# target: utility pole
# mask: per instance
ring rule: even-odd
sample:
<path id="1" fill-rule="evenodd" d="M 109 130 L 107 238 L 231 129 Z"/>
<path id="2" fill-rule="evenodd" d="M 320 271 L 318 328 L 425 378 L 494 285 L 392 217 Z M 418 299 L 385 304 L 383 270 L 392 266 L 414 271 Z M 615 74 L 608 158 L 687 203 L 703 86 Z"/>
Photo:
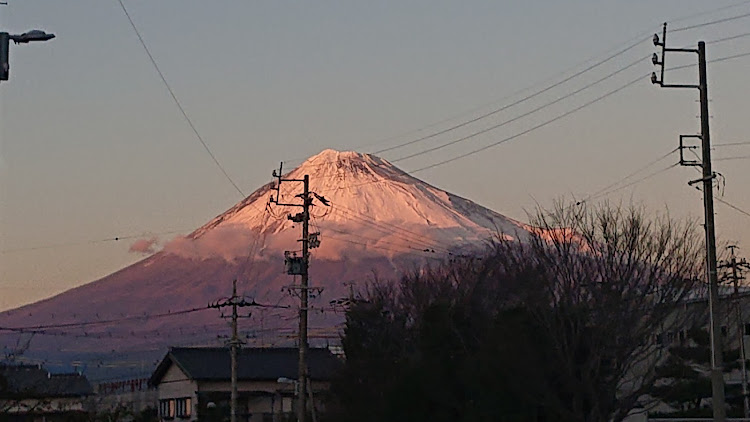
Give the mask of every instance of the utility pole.
<path id="1" fill-rule="evenodd" d="M 652 58 L 653 65 L 661 66 L 661 78 L 657 76 L 656 72 L 652 73 L 651 79 L 653 83 L 665 88 L 685 88 L 698 89 L 700 96 L 700 109 L 701 129 L 700 134 L 702 154 L 702 159 L 700 165 L 702 169 L 702 178 L 688 182 L 691 186 L 698 183 L 703 183 L 705 233 L 706 249 L 707 273 L 709 292 L 709 328 L 711 343 L 711 372 L 713 421 L 726 422 L 725 393 L 722 366 L 722 347 L 719 312 L 719 299 L 715 233 L 713 198 L 713 180 L 716 176 L 711 167 L 711 156 L 708 101 L 707 72 L 705 42 L 699 40 L 697 49 L 666 48 L 667 24 L 664 22 L 662 38 L 655 34 L 653 39 L 654 45 L 661 48 L 661 61 L 655 52 Z M 698 54 L 699 85 L 668 84 L 664 82 L 666 52 L 689 53 L 694 53 Z"/>
<path id="2" fill-rule="evenodd" d="M 238 399 L 237 382 L 237 372 L 238 368 L 237 359 L 237 350 L 240 344 L 240 341 L 238 335 L 238 318 L 236 298 L 237 298 L 236 279 L 233 280 L 232 303 L 232 312 L 231 321 L 232 329 L 232 336 L 230 342 L 231 377 L 231 411 L 230 422 L 237 422 L 237 403 Z"/>
<path id="3" fill-rule="evenodd" d="M 225 300 L 210 304 L 209 307 L 219 309 L 226 307 L 232 307 L 231 324 L 232 335 L 229 343 L 230 347 L 231 375 L 230 422 L 237 422 L 238 406 L 238 389 L 237 385 L 238 369 L 238 350 L 242 343 L 238 334 L 238 307 L 262 306 L 253 301 L 248 301 L 243 297 L 237 296 L 237 282 L 236 278 L 233 282 L 232 296 Z"/>
<path id="4" fill-rule="evenodd" d="M 301 275 L 300 292 L 301 303 L 299 313 L 299 361 L 298 365 L 299 379 L 299 389 L 300 401 L 298 411 L 298 422 L 305 422 L 306 418 L 306 409 L 308 380 L 307 365 L 308 343 L 308 321 L 309 253 L 309 208 L 310 204 L 309 191 L 309 175 L 304 175 L 303 184 L 303 202 L 302 247 L 302 259 L 304 263 L 304 269 Z"/>
<path id="5" fill-rule="evenodd" d="M 309 175 L 304 175 L 303 179 L 286 179 L 282 177 L 282 166 L 280 166 L 278 174 L 275 170 L 272 175 L 279 181 L 276 187 L 276 197 L 271 197 L 270 202 L 280 206 L 301 207 L 302 213 L 288 215 L 288 219 L 296 223 L 302 223 L 302 237 L 300 241 L 302 245 L 301 257 L 296 256 L 295 252 L 285 251 L 285 264 L 287 275 L 299 275 L 301 280 L 299 286 L 292 286 L 291 289 L 298 291 L 300 299 L 298 345 L 299 351 L 298 374 L 298 391 L 297 422 L 306 422 L 309 379 L 307 359 L 308 355 L 308 316 L 310 291 L 309 276 L 310 249 L 320 246 L 319 233 L 309 233 L 310 209 L 313 205 L 312 193 L 322 204 L 329 206 L 328 201 L 320 195 L 310 192 L 309 185 Z M 302 204 L 294 203 L 280 203 L 280 190 L 282 182 L 301 182 L 303 186 L 303 193 L 295 196 L 302 198 Z"/>
<path id="6" fill-rule="evenodd" d="M 731 269 L 731 273 L 727 274 L 724 280 L 731 279 L 733 286 L 733 298 L 737 327 L 737 338 L 739 343 L 742 383 L 743 407 L 743 418 L 750 418 L 750 400 L 748 396 L 748 392 L 746 360 L 746 354 L 744 338 L 744 327 L 740 300 L 739 287 L 740 281 L 746 279 L 742 274 L 742 269 L 750 270 L 750 265 L 744 258 L 738 260 L 735 254 L 736 245 L 731 245 L 727 247 L 731 252 L 731 256 L 729 261 L 719 266 L 725 269 Z"/>

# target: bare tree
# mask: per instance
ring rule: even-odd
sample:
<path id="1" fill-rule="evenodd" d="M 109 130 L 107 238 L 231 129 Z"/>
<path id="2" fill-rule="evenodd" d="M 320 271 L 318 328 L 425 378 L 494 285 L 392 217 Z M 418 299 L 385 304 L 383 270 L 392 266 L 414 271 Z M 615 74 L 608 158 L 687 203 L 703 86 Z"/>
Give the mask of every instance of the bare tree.
<path id="1" fill-rule="evenodd" d="M 559 204 L 551 211 L 540 210 L 532 220 L 535 228 L 529 241 L 525 243 L 498 242 L 494 255 L 507 278 L 514 284 L 524 307 L 531 313 L 550 346 L 547 353 L 557 370 L 558 390 L 568 394 L 551 394 L 546 403 L 567 419 L 582 421 L 622 420 L 651 388 L 657 377 L 656 364 L 662 357 L 662 349 L 655 342 L 656 335 L 679 323 L 674 316 L 678 305 L 694 292 L 703 270 L 701 239 L 695 224 L 688 222 L 679 223 L 664 215 L 649 218 L 641 207 L 613 207 L 608 204 L 591 207 Z"/>
<path id="2" fill-rule="evenodd" d="M 443 264 L 414 271 L 395 284 L 374 283 L 348 311 L 343 343 L 347 358 L 343 377 L 332 387 L 341 420 L 357 416 L 361 420 L 499 420 L 621 421 L 652 388 L 663 351 L 655 342 L 656 336 L 679 322 L 674 313 L 681 303 L 703 285 L 696 281 L 703 272 L 701 238 L 694 223 L 672 221 L 667 214 L 649 218 L 642 208 L 632 207 L 558 205 L 551 211 L 540 210 L 532 219 L 531 234 L 519 243 L 501 235 L 483 255 L 457 258 Z"/>

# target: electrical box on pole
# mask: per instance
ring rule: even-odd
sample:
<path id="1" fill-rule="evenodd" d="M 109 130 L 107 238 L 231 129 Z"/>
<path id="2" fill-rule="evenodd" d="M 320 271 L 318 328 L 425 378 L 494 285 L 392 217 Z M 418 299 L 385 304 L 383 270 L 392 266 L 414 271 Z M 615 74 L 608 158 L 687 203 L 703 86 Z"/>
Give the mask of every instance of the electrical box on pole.
<path id="1" fill-rule="evenodd" d="M 302 275 L 306 274 L 306 267 L 305 262 L 303 257 L 299 257 L 293 254 L 289 251 L 285 251 L 285 258 L 284 262 L 285 266 L 285 270 L 288 275 Z"/>

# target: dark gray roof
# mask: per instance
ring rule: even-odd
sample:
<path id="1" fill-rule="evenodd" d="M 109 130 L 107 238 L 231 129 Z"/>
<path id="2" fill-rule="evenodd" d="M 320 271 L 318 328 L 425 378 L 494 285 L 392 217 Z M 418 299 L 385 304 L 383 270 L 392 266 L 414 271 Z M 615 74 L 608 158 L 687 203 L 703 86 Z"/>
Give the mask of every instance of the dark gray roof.
<path id="1" fill-rule="evenodd" d="M 172 364 L 176 364 L 188 377 L 194 380 L 229 380 L 231 371 L 230 364 L 230 353 L 228 348 L 196 348 L 172 348 L 157 367 L 149 381 L 150 385 L 157 385 L 168 369 Z M 244 348 L 239 350 L 238 357 L 238 380 L 276 380 L 281 377 L 296 379 L 298 374 L 298 348 Z M 308 366 L 311 379 L 322 380 L 327 380 L 331 379 L 341 363 L 328 349 L 316 348 L 310 348 L 308 356 Z"/>
<path id="2" fill-rule="evenodd" d="M 0 369 L 0 395 L 7 397 L 15 397 L 19 396 L 30 397 L 64 397 L 85 396 L 93 394 L 93 389 L 86 377 L 77 373 L 67 374 L 50 374 L 47 370 L 35 365 L 2 365 Z"/>

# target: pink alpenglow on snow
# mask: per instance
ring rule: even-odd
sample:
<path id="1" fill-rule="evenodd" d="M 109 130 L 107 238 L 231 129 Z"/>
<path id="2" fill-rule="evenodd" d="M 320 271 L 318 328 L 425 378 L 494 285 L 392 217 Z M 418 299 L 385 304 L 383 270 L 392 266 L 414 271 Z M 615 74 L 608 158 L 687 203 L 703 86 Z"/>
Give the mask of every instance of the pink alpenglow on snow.
<path id="1" fill-rule="evenodd" d="M 441 190 L 407 174 L 383 159 L 367 154 L 326 150 L 307 160 L 284 177 L 299 179 L 309 174 L 311 191 L 325 198 L 331 206 L 316 201 L 312 214 L 312 227 L 321 233 L 322 246 L 313 252 L 316 258 L 337 259 L 355 259 L 365 256 L 392 256 L 415 250 L 446 250 L 458 247 L 479 244 L 495 236 L 502 235 L 509 237 L 525 236 L 527 231 L 524 225 L 460 197 Z M 274 192 L 272 183 L 262 187 L 246 199 L 185 238 L 191 240 L 192 250 L 209 251 L 226 259 L 247 255 L 247 249 L 238 250 L 235 243 L 231 241 L 224 245 L 214 240 L 216 229 L 245 234 L 240 236 L 246 244 L 250 237 L 265 246 L 258 252 L 258 257 L 270 257 L 284 250 L 298 249 L 299 227 L 287 219 L 288 213 L 299 211 L 280 207 L 266 208 L 267 200 Z M 301 192 L 301 183 L 284 182 L 281 187 L 280 203 L 300 201 L 294 196 Z M 180 247 L 164 249 L 175 253 L 186 252 L 186 245 L 180 241 Z"/>

